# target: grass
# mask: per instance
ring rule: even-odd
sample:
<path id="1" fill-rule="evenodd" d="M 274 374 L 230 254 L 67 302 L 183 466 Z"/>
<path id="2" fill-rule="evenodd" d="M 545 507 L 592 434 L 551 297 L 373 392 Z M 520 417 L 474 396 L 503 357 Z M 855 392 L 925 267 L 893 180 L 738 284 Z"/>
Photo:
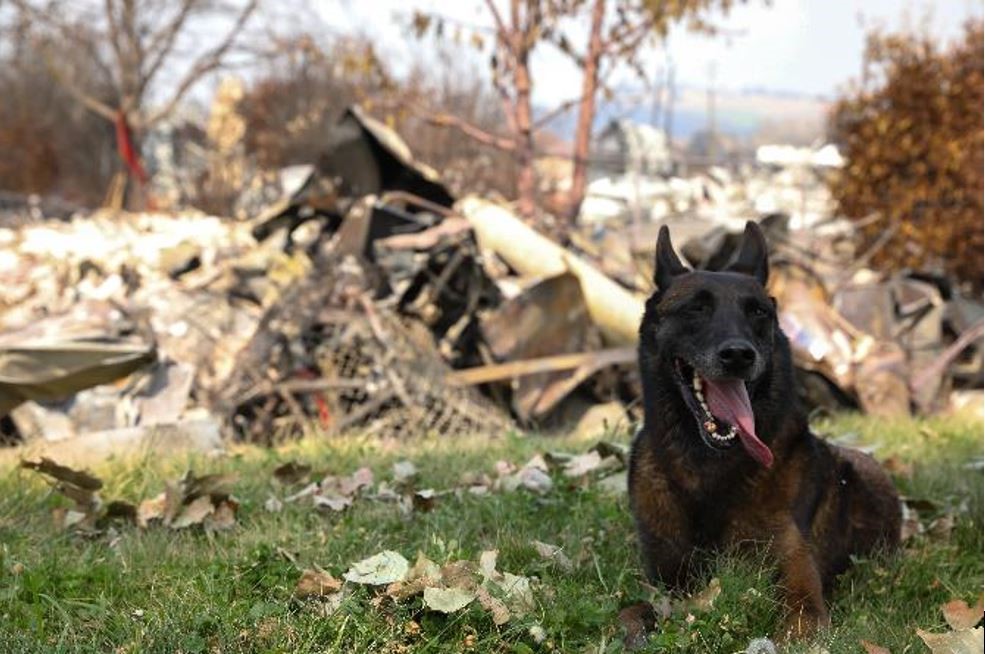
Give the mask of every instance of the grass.
<path id="1" fill-rule="evenodd" d="M 117 533 L 89 540 L 55 529 L 50 512 L 60 501 L 33 472 L 0 468 L 0 652 L 619 652 L 622 633 L 616 617 L 620 608 L 650 596 L 641 579 L 633 530 L 625 497 L 610 497 L 596 488 L 559 484 L 542 498 L 525 492 L 443 498 L 432 512 L 405 515 L 389 504 L 361 500 L 343 514 L 322 515 L 309 507 L 289 503 L 281 513 L 267 513 L 262 506 L 271 493 L 282 494 L 269 474 L 277 464 L 294 458 L 341 475 L 368 464 L 382 480 L 395 460 L 410 459 L 420 468 L 423 486 L 448 487 L 465 471 L 488 470 L 498 458 L 521 463 L 535 453 L 550 450 L 582 451 L 594 441 L 509 435 L 495 439 L 426 438 L 401 444 L 352 438 L 329 441 L 311 439 L 277 450 L 244 449 L 218 459 L 190 458 L 106 463 L 93 469 L 106 481 L 103 498 L 137 501 L 161 492 L 164 482 L 186 471 L 236 473 L 235 495 L 241 502 L 238 527 L 223 533 L 120 527 Z M 933 500 L 938 514 L 953 513 L 957 523 L 948 537 L 917 536 L 898 555 L 862 561 L 840 579 L 831 607 L 834 627 L 812 643 L 792 647 L 801 652 L 818 645 L 833 653 L 861 652 L 861 638 L 881 645 L 896 653 L 926 651 L 914 629 L 945 630 L 939 606 L 956 596 L 972 603 L 981 591 L 983 579 L 982 471 L 966 464 L 982 458 L 982 422 L 974 418 L 889 421 L 844 415 L 817 425 L 829 435 L 857 434 L 860 443 L 878 444 L 881 459 L 893 455 L 913 466 L 912 476 L 896 479 L 904 495 Z M 353 562 L 390 548 L 412 560 L 419 550 L 435 561 L 477 557 L 482 550 L 499 549 L 499 568 L 534 578 L 537 609 L 498 628 L 477 605 L 448 616 L 423 610 L 420 598 L 377 601 L 371 588 L 359 587 L 328 615 L 317 601 L 300 601 L 291 596 L 301 568 L 317 564 L 339 577 Z M 708 612 L 676 610 L 652 637 L 645 651 L 742 652 L 752 639 L 772 634 L 781 620 L 773 573 L 766 559 L 720 556 L 709 573 L 721 579 L 722 593 Z M 576 567 L 568 573 L 543 560 L 529 543 L 535 539 L 562 546 Z M 547 635 L 539 643 L 530 627 Z"/>

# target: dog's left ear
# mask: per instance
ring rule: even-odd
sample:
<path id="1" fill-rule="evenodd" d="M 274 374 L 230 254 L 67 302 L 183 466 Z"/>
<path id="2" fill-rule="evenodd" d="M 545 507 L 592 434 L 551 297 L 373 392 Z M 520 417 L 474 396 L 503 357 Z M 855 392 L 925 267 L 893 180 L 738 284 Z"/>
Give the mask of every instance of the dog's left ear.
<path id="1" fill-rule="evenodd" d="M 768 247 L 762 231 L 758 224 L 752 221 L 747 221 L 741 246 L 739 252 L 725 270 L 737 272 L 753 276 L 765 287 L 769 274 L 768 255 Z"/>
<path id="2" fill-rule="evenodd" d="M 659 230 L 656 248 L 654 279 L 655 284 L 660 291 L 666 291 L 674 277 L 686 273 L 687 269 L 681 262 L 675 252 L 671 243 L 669 228 L 664 224 Z"/>

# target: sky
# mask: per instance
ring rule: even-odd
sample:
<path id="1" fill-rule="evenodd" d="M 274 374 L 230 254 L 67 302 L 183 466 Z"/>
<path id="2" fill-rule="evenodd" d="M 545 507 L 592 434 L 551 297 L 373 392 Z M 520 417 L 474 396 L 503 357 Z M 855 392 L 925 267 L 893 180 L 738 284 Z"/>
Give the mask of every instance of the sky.
<path id="1" fill-rule="evenodd" d="M 966 18 L 982 15 L 982 3 L 968 0 L 772 0 L 768 6 L 761 0 L 750 0 L 747 4 L 734 8 L 727 16 L 711 15 L 728 36 L 711 38 L 677 29 L 672 30 L 665 47 L 647 54 L 647 68 L 656 73 L 665 62 L 665 51 L 672 60 L 678 85 L 705 88 L 710 84 L 710 71 L 714 70 L 714 87 L 723 91 L 756 89 L 829 98 L 860 72 L 866 26 L 879 25 L 892 29 L 917 26 L 945 40 L 956 35 Z M 398 65 L 421 45 L 415 42 L 404 26 L 414 9 L 446 16 L 451 22 L 487 29 L 493 24 L 482 0 L 322 0 L 314 5 L 318 14 L 332 29 L 342 33 L 358 31 L 377 38 L 386 57 Z M 534 80 L 534 103 L 545 108 L 577 96 L 580 84 L 579 72 L 562 54 L 547 46 L 536 51 L 532 64 Z M 631 84 L 631 74 L 626 70 L 617 84 Z M 475 57 L 477 72 L 485 68 L 477 53 L 462 56 Z"/>

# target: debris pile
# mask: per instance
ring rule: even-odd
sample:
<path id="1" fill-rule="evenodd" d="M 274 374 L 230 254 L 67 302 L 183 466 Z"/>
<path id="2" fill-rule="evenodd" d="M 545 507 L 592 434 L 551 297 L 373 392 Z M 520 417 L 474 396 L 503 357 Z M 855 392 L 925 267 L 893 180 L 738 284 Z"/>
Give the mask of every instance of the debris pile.
<path id="1" fill-rule="evenodd" d="M 73 453 L 116 452 L 130 448 L 218 448 L 225 437 L 267 444 L 300 434 L 311 425 L 328 434 L 354 429 L 392 438 L 427 432 L 450 435 L 571 422 L 593 405 L 616 402 L 625 418 L 638 410 L 634 344 L 645 297 L 651 290 L 652 247 L 659 224 L 670 224 L 685 257 L 696 267 L 720 269 L 734 252 L 743 222 L 764 213 L 752 196 L 767 197 L 752 181 L 745 185 L 742 207 L 732 202 L 735 183 L 725 170 L 712 169 L 685 183 L 698 185 L 679 208 L 655 215 L 659 202 L 647 198 L 650 214 L 631 225 L 586 220 L 562 246 L 500 204 L 478 197 L 455 198 L 392 131 L 354 107 L 342 117 L 319 162 L 259 177 L 237 200 L 237 219 L 193 213 L 77 213 L 63 220 L 27 218 L 0 230 L 0 269 L 6 282 L 0 290 L 0 439 L 39 447 L 38 455 L 57 447 L 60 460 L 73 460 Z M 801 201 L 797 212 L 772 213 L 761 220 L 773 247 L 773 289 L 812 404 L 855 405 L 872 412 L 931 410 L 953 383 L 981 386 L 981 302 L 966 299 L 942 277 L 914 274 L 885 279 L 875 276 L 850 246 L 851 224 L 831 219 L 824 198 L 813 208 Z M 776 176 L 804 174 L 816 182 L 816 167 L 834 165 L 831 152 L 801 153 L 767 151 L 757 174 L 763 189 L 785 189 Z M 685 180 L 660 181 L 672 196 Z M 707 184 L 727 189 L 719 197 Z"/>

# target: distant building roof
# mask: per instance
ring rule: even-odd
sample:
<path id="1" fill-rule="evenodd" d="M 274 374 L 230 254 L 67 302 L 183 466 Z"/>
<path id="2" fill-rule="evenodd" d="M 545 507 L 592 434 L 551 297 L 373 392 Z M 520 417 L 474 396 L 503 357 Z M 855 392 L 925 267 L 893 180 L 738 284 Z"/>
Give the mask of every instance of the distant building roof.
<path id="1" fill-rule="evenodd" d="M 594 171 L 599 175 L 607 175 L 631 172 L 646 175 L 659 175 L 668 174 L 671 170 L 671 153 L 666 135 L 662 130 L 649 125 L 622 119 L 611 121 L 595 138 L 592 158 Z"/>

